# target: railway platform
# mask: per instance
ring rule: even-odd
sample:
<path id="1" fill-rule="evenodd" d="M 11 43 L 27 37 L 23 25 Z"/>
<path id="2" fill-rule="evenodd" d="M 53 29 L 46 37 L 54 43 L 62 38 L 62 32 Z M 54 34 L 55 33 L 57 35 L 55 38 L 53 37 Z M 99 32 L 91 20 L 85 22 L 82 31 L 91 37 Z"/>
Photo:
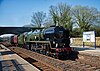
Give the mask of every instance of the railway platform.
<path id="1" fill-rule="evenodd" d="M 0 49 L 1 47 L 0 52 L 0 71 L 41 71 L 29 63 L 19 56 L 4 46 L 2 45 L 0 45 Z"/>

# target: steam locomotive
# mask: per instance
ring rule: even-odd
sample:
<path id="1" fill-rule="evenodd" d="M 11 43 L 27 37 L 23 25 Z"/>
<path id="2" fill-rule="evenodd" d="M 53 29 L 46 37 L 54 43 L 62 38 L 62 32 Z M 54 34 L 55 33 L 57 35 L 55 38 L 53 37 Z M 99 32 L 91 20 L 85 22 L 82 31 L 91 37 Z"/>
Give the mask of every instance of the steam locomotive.
<path id="1" fill-rule="evenodd" d="M 55 26 L 57 27 L 51 27 L 41 30 L 35 30 L 34 32 L 30 31 L 32 32 L 27 32 L 16 37 L 17 36 L 12 37 L 12 41 L 11 39 L 12 44 L 16 45 L 16 44 L 20 46 L 22 46 L 27 49 L 38 52 L 39 53 L 41 53 L 47 55 L 52 56 L 56 58 L 62 58 L 62 57 L 66 58 L 70 58 L 73 52 L 73 50 L 70 46 L 70 41 L 69 34 L 70 34 L 69 30 L 64 28 L 65 27 L 59 26 Z"/>

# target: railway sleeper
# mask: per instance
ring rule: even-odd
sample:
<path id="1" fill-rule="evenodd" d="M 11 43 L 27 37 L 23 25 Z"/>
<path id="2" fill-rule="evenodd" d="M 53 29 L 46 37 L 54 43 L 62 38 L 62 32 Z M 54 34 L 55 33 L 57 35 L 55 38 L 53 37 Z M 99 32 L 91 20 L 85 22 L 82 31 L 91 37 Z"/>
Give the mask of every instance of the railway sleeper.
<path id="1" fill-rule="evenodd" d="M 88 70 L 96 70 L 98 68 L 94 67 L 94 69 L 92 67 L 88 67 L 88 64 L 87 67 L 85 67 L 86 64 L 82 64 L 80 63 L 78 66 L 75 67 L 76 68 L 80 65 L 84 70 L 87 70 L 88 69 Z M 76 61 L 71 61 L 71 60 L 69 60 L 69 63 L 67 63 L 68 61 L 66 62 L 66 64 L 69 64 L 69 63 L 72 64 L 70 65 L 69 68 L 70 66 L 74 66 L 74 64 L 73 63 L 75 63 Z M 25 53 L 27 53 L 28 56 L 28 52 L 30 53 L 31 51 L 28 51 L 26 52 L 26 50 L 25 50 Z M 62 65 L 60 66 L 61 67 L 63 64 L 65 64 L 65 63 L 62 63 Z M 57 64 L 60 65 L 60 63 Z M 78 68 L 81 69 L 81 68 Z M 86 69 L 83 68 L 86 68 Z M 30 54 L 29 54 L 30 55 Z M 33 56 L 34 57 L 34 56 Z M 52 58 L 51 58 L 52 59 Z"/>

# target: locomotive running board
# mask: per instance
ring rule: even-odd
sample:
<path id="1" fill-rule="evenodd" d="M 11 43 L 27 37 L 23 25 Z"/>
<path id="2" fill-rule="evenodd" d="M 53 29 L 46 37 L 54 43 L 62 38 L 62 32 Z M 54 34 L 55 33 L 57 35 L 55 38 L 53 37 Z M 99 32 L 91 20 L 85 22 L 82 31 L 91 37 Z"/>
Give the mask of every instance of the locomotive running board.
<path id="1" fill-rule="evenodd" d="M 40 43 L 45 44 L 49 44 L 51 49 L 52 49 L 50 41 L 29 41 L 26 43 L 36 43 L 34 44 Z"/>

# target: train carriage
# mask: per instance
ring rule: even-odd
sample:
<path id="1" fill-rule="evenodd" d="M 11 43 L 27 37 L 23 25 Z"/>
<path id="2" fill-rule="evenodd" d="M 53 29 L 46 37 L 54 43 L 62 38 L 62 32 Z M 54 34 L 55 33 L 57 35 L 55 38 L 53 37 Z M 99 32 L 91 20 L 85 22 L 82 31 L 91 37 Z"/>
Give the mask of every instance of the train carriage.
<path id="1" fill-rule="evenodd" d="M 18 42 L 18 35 L 14 35 L 10 37 L 10 43 L 15 46 L 17 46 Z"/>

